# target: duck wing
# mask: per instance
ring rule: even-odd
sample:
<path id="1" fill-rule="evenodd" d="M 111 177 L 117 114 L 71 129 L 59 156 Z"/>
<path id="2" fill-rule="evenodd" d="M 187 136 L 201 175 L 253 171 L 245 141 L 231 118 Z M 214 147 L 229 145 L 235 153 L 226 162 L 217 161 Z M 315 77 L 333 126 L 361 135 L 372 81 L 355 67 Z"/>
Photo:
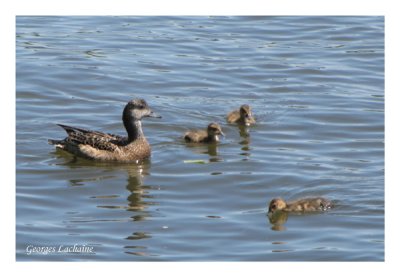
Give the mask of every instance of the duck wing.
<path id="1" fill-rule="evenodd" d="M 65 140 L 68 143 L 89 145 L 95 148 L 100 150 L 115 151 L 119 146 L 123 145 L 126 140 L 125 138 L 117 135 L 110 134 L 74 127 L 61 124 L 56 124 L 63 128 L 67 132 L 68 136 Z"/>

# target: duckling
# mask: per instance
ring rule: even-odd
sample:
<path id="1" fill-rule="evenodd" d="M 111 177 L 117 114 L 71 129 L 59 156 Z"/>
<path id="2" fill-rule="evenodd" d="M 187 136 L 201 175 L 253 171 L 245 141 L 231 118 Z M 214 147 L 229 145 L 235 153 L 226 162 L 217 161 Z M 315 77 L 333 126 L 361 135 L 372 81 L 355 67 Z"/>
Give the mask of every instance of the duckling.
<path id="1" fill-rule="evenodd" d="M 227 115 L 227 122 L 230 123 L 237 123 L 241 125 L 249 126 L 256 123 L 256 122 L 252 114 L 251 108 L 249 105 L 245 104 L 241 106 L 239 110 L 235 110 L 231 112 Z"/>
<path id="2" fill-rule="evenodd" d="M 129 162 L 142 160 L 151 156 L 151 148 L 144 135 L 141 125 L 141 118 L 148 117 L 162 118 L 152 111 L 144 99 L 133 99 L 127 103 L 123 111 L 122 118 L 123 123 L 129 137 L 126 137 L 78 128 L 60 124 L 56 124 L 61 127 L 67 132 L 68 136 L 62 140 L 48 140 L 49 144 L 55 145 L 58 148 L 66 151 L 78 156 L 93 160 L 104 161 L 114 161 Z"/>
<path id="3" fill-rule="evenodd" d="M 271 215 L 275 212 L 279 211 L 290 212 L 308 212 L 325 211 L 333 207 L 332 202 L 324 198 L 318 197 L 316 198 L 307 198 L 287 203 L 281 198 L 276 198 L 272 200 L 269 205 L 269 209 L 268 214 Z"/>
<path id="4" fill-rule="evenodd" d="M 184 134 L 184 138 L 186 142 L 199 143 L 214 143 L 219 141 L 219 135 L 225 136 L 219 124 L 217 123 L 210 123 L 207 128 L 207 130 L 197 130 L 189 131 Z"/>

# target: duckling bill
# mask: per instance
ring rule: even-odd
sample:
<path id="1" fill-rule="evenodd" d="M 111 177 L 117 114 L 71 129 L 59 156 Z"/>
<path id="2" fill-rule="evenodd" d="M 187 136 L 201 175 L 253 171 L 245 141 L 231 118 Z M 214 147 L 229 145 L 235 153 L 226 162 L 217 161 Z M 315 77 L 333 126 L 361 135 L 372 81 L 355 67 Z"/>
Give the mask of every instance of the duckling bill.
<path id="1" fill-rule="evenodd" d="M 199 143 L 214 143 L 219 141 L 219 135 L 225 136 L 219 124 L 217 123 L 210 123 L 207 128 L 206 130 L 195 130 L 187 132 L 184 134 L 184 138 L 186 142 Z"/>
<path id="2" fill-rule="evenodd" d="M 250 126 L 251 125 L 256 123 L 256 122 L 253 116 L 252 111 L 250 106 L 246 104 L 244 104 L 237 110 L 235 110 L 231 112 L 227 115 L 227 122 L 230 123 L 236 123 L 240 125 Z"/>
<path id="3" fill-rule="evenodd" d="M 78 156 L 93 160 L 104 161 L 117 161 L 128 162 L 142 160 L 151 156 L 151 148 L 144 135 L 141 124 L 141 119 L 147 117 L 161 118 L 152 111 L 144 99 L 133 99 L 127 103 L 123 111 L 122 120 L 128 136 L 126 137 L 78 128 L 60 124 L 56 124 L 61 127 L 67 132 L 68 136 L 62 140 L 48 140 L 49 144 L 55 145 L 58 148 L 66 151 Z"/>

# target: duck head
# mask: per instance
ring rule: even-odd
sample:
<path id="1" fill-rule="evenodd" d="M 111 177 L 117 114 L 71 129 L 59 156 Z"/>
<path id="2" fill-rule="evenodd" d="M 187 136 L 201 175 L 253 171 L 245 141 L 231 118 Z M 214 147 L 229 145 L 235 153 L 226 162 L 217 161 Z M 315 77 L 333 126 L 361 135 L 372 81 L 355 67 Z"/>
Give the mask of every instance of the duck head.
<path id="1" fill-rule="evenodd" d="M 145 117 L 151 117 L 160 118 L 162 117 L 158 115 L 153 112 L 149 107 L 147 103 L 144 99 L 133 99 L 127 103 L 123 111 L 123 121 L 126 122 L 133 120 L 140 120 Z"/>
<path id="2" fill-rule="evenodd" d="M 250 106 L 246 104 L 245 104 L 241 106 L 239 112 L 240 110 L 240 116 L 244 122 L 246 126 L 248 126 L 252 123 L 254 122 L 253 115 L 252 117 L 252 112 Z"/>
<path id="3" fill-rule="evenodd" d="M 209 136 L 216 136 L 220 135 L 225 136 L 225 135 L 222 131 L 221 126 L 217 123 L 210 123 L 207 128 L 207 132 Z"/>
<path id="4" fill-rule="evenodd" d="M 281 198 L 275 198 L 274 200 L 273 198 L 269 204 L 269 208 L 268 213 L 271 214 L 275 212 L 275 211 L 279 211 L 285 209 L 287 206 L 286 202 Z"/>

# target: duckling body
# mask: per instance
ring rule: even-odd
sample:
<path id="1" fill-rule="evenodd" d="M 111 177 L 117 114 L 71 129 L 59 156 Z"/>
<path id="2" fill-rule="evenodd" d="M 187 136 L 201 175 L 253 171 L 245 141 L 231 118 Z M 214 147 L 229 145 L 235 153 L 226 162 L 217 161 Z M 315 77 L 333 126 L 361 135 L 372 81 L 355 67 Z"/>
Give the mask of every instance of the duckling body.
<path id="1" fill-rule="evenodd" d="M 269 209 L 268 214 L 272 214 L 277 211 L 292 212 L 311 212 L 324 211 L 332 207 L 331 201 L 321 197 L 315 198 L 307 198 L 287 203 L 281 198 L 276 198 L 272 200 L 269 205 Z"/>
<path id="2" fill-rule="evenodd" d="M 236 123 L 242 125 L 249 126 L 256 123 L 256 122 L 252 114 L 251 108 L 250 106 L 245 104 L 240 107 L 240 109 L 232 111 L 233 112 L 228 113 L 227 118 L 227 122 L 230 123 Z"/>
<path id="3" fill-rule="evenodd" d="M 210 123 L 207 128 L 206 130 L 195 130 L 187 132 L 184 134 L 184 138 L 186 142 L 197 143 L 215 143 L 219 141 L 219 135 L 225 136 L 219 124 L 217 123 Z"/>
<path id="4" fill-rule="evenodd" d="M 67 132 L 68 136 L 62 140 L 49 140 L 49 144 L 52 144 L 59 148 L 78 156 L 93 160 L 104 161 L 115 161 L 128 162 L 146 159 L 151 156 L 151 148 L 144 135 L 141 125 L 141 119 L 145 117 L 160 117 L 154 114 L 148 106 L 145 100 L 141 99 L 134 99 L 127 103 L 124 109 L 122 119 L 128 134 L 128 138 L 116 135 L 99 132 L 58 124 L 61 127 Z"/>

